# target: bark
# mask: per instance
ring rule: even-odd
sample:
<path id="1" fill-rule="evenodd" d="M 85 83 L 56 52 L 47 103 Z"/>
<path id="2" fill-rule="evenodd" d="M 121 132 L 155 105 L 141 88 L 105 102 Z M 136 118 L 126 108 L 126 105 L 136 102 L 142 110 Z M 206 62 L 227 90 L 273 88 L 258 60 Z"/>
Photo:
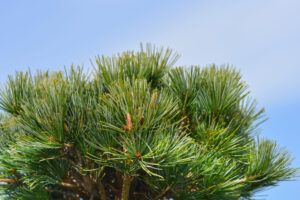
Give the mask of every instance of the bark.
<path id="1" fill-rule="evenodd" d="M 121 200 L 127 200 L 129 199 L 130 183 L 130 179 L 131 179 L 130 175 L 129 175 L 125 173 L 124 174 L 123 179 L 122 192 L 121 196 Z"/>
<path id="2" fill-rule="evenodd" d="M 101 199 L 102 200 L 106 200 L 106 194 L 104 186 L 101 181 L 100 178 L 97 182 L 98 189 L 98 193 Z"/>

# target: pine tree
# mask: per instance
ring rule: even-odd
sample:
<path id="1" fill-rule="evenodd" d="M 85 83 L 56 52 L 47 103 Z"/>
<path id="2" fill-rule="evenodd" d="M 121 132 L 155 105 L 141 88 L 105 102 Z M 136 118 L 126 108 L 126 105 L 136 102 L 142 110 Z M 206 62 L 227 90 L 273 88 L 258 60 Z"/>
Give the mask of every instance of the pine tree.
<path id="1" fill-rule="evenodd" d="M 48 72 L 37 71 L 33 76 L 30 72 L 17 72 L 14 77 L 9 76 L 7 81 L 2 87 L 0 95 L 1 118 L 0 141 L 0 193 L 2 199 L 55 199 L 108 200 L 179 199 L 220 200 L 251 199 L 256 192 L 297 176 L 298 170 L 290 167 L 291 161 L 290 154 L 272 141 L 258 137 L 258 127 L 265 119 L 264 109 L 257 109 L 256 102 L 249 97 L 249 91 L 239 72 L 232 67 L 211 65 L 204 67 L 195 66 L 187 67 L 173 67 L 179 56 L 168 49 L 147 45 L 137 52 L 129 51 L 109 57 L 97 57 L 91 73 L 84 72 L 83 68 L 72 66 L 64 71 Z"/>

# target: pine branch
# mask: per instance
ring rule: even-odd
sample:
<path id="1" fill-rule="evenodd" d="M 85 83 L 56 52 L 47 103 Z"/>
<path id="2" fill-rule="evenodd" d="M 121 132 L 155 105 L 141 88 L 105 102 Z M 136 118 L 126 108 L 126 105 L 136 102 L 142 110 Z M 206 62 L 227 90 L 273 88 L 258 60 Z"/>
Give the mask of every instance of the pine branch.
<path id="1" fill-rule="evenodd" d="M 297 175 L 298 169 L 291 168 L 291 160 L 289 152 L 279 148 L 276 143 L 254 137 L 255 130 L 264 118 L 264 109 L 257 110 L 255 101 L 248 99 L 249 92 L 238 71 L 229 66 L 185 67 L 172 68 L 177 58 L 169 49 L 165 50 L 149 45 L 137 52 L 130 51 L 110 57 L 97 57 L 94 72 L 88 75 L 83 72 L 83 68 L 72 66 L 64 72 L 39 72 L 35 74 L 17 72 L 13 79 L 12 75 L 0 90 L 0 108 L 6 113 L 0 114 L 0 175 L 0 192 L 6 199 L 30 199 L 37 198 L 44 199 L 51 198 L 103 200 L 138 200 L 153 197 L 157 200 L 166 198 L 181 199 L 227 199 L 248 198 L 257 191 L 285 180 L 289 180 Z"/>

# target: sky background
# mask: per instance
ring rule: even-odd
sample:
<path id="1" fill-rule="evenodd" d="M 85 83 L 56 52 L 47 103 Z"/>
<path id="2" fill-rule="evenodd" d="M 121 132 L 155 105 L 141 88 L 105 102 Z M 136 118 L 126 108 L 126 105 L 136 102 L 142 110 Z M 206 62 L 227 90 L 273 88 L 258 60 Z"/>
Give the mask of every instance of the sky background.
<path id="1" fill-rule="evenodd" d="M 109 0 L 105 1 L 97 0 L 53 0 L 49 1 L 29 0 L 0 0 L 0 83 L 4 82 L 9 74 L 13 74 L 16 70 L 20 71 L 42 69 L 60 70 L 72 64 L 90 67 L 90 59 L 103 54 L 107 56 L 130 49 L 138 50 L 140 43 L 150 42 L 159 46 L 170 47 L 181 55 L 178 65 L 204 65 L 214 63 L 218 65 L 225 63 L 237 67 L 241 72 L 245 81 L 249 84 L 252 96 L 257 99 L 259 107 L 265 107 L 269 120 L 261 126 L 262 130 L 261 135 L 275 140 L 282 146 L 287 148 L 295 159 L 293 163 L 293 167 L 300 167 L 300 64 L 300 0 L 294 0 L 253 0 L 249 1 L 241 0 L 215 0 L 199 1 L 184 0 L 180 1 L 170 0 L 153 0 L 149 1 L 133 0 L 121 1 Z M 300 196 L 300 182 L 283 182 L 277 187 L 259 193 L 257 197 L 269 200 L 298 200 Z"/>

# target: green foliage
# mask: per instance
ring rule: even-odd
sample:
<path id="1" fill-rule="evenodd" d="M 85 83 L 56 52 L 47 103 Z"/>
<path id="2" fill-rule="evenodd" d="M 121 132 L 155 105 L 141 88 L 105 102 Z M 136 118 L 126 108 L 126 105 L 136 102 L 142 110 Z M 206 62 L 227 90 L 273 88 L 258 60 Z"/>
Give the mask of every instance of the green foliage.
<path id="1" fill-rule="evenodd" d="M 13 77 L 9 76 L 7 82 L 2 86 L 0 94 L 0 106 L 3 111 L 0 121 L 0 194 L 2 199 L 99 199 L 103 200 L 114 199 L 203 199 L 207 200 L 228 199 L 251 199 L 256 192 L 285 180 L 289 180 L 297 176 L 298 170 L 290 167 L 291 161 L 289 153 L 270 140 L 258 138 L 257 127 L 265 120 L 264 109 L 256 109 L 256 103 L 250 98 L 246 83 L 242 81 L 240 73 L 231 67 L 210 65 L 202 68 L 197 66 L 187 67 L 173 67 L 178 57 L 169 49 L 159 49 L 148 45 L 137 52 L 130 51 L 110 57 L 97 57 L 95 65 L 91 74 L 84 73 L 82 68 L 72 66 L 64 72 L 38 72 L 34 74 L 19 72 Z"/>

